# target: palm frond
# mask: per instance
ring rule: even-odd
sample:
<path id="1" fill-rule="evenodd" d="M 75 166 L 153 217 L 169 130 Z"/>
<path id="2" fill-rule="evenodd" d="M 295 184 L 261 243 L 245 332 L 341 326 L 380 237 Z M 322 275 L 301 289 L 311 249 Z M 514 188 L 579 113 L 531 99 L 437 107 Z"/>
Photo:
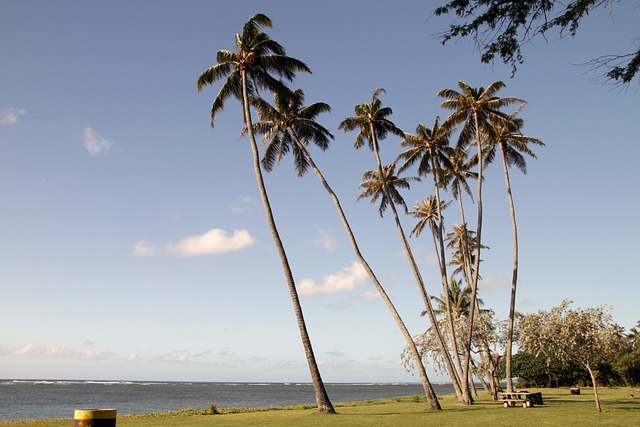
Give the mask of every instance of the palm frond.
<path id="1" fill-rule="evenodd" d="M 226 62 L 224 63 L 220 63 L 213 66 L 204 71 L 198 78 L 196 84 L 197 90 L 200 91 L 206 86 L 212 84 L 218 80 L 227 76 L 232 72 L 233 66 L 230 62 Z"/>

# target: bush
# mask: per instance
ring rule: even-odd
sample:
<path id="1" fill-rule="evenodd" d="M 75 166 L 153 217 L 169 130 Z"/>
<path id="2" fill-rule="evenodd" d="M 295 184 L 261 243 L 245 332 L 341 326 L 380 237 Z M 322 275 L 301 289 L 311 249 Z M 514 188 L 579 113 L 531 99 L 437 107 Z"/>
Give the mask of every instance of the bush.
<path id="1" fill-rule="evenodd" d="M 640 385 L 640 348 L 619 357 L 613 362 L 613 368 L 622 379 L 627 386 L 636 386 Z"/>

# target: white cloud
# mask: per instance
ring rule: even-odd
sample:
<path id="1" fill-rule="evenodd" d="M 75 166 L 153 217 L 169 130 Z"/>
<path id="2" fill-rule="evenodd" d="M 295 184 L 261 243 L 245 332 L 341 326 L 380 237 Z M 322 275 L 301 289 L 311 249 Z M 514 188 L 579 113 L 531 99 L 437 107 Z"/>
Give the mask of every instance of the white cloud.
<path id="1" fill-rule="evenodd" d="M 255 241 L 246 230 L 234 230 L 233 235 L 229 237 L 226 231 L 221 229 L 212 229 L 201 235 L 189 236 L 175 243 L 167 243 L 166 250 L 170 253 L 174 253 L 183 256 L 191 256 L 220 254 L 235 250 L 242 249 L 253 245 Z"/>
<path id="2" fill-rule="evenodd" d="M 65 345 L 67 344 L 63 344 L 59 346 L 52 346 L 48 348 L 45 352 L 46 357 L 47 356 L 54 357 L 69 357 L 73 355 L 73 352 Z"/>
<path id="3" fill-rule="evenodd" d="M 153 245 L 146 241 L 142 240 L 137 242 L 133 250 L 133 255 L 137 257 L 147 257 L 156 255 L 158 252 L 157 246 Z"/>
<path id="4" fill-rule="evenodd" d="M 35 353 L 36 349 L 33 343 L 30 342 L 23 347 L 12 352 L 16 356 L 25 356 L 32 355 Z"/>
<path id="5" fill-rule="evenodd" d="M 0 110 L 0 126 L 8 126 L 17 124 L 19 121 L 19 117 L 27 113 L 25 110 L 17 108 L 4 108 Z"/>
<path id="6" fill-rule="evenodd" d="M 323 284 L 316 284 L 312 279 L 304 279 L 299 282 L 298 289 L 300 296 L 312 296 L 324 294 L 330 294 L 353 290 L 357 285 L 366 280 L 367 276 L 366 272 L 362 266 L 356 262 L 352 262 L 351 267 L 345 268 L 334 274 L 323 277 Z"/>
<path id="7" fill-rule="evenodd" d="M 314 244 L 323 248 L 328 251 L 333 251 L 337 247 L 337 243 L 336 239 L 325 231 L 321 229 L 317 233 L 316 237 L 314 240 Z"/>
<path id="8" fill-rule="evenodd" d="M 96 133 L 92 128 L 87 127 L 83 129 L 82 139 L 84 146 L 85 150 L 91 155 L 98 155 L 107 154 L 113 145 L 114 144 Z"/>
<path id="9" fill-rule="evenodd" d="M 135 352 L 131 353 L 127 356 L 126 361 L 131 362 L 136 362 L 141 360 L 141 358 L 139 354 Z"/>

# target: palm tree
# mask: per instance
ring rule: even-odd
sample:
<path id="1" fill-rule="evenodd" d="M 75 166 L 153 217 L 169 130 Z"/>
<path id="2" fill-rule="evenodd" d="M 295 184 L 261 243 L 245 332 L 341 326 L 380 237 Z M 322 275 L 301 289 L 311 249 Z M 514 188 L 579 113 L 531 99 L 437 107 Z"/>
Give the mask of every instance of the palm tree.
<path id="1" fill-rule="evenodd" d="M 373 92 L 371 102 L 355 105 L 356 116 L 345 118 L 338 127 L 346 132 L 358 129 L 354 147 L 359 150 L 366 142 L 374 154 L 377 162 L 379 178 L 386 176 L 379 152 L 379 140 L 384 138 L 390 133 L 402 137 L 404 133 L 387 118 L 392 114 L 392 109 L 388 107 L 382 107 L 379 96 L 385 89 L 377 89 Z M 385 179 L 381 179 L 381 186 L 386 202 L 392 211 L 397 228 L 416 280 L 420 288 L 424 289 L 424 284 L 398 216 L 393 197 Z M 421 360 L 417 347 L 413 342 L 410 346 L 416 362 L 430 406 L 435 409 L 440 407 Z M 427 296 L 424 303 L 431 305 L 430 301 Z"/>
<path id="2" fill-rule="evenodd" d="M 461 90 L 460 92 L 453 89 L 444 89 L 438 92 L 436 96 L 447 98 L 441 103 L 442 108 L 453 110 L 446 120 L 448 126 L 462 124 L 462 128 L 460 133 L 462 142 L 475 140 L 478 158 L 483 160 L 483 142 L 481 137 L 483 129 L 488 129 L 491 117 L 495 120 L 506 120 L 507 116 L 499 109 L 514 103 L 525 103 L 521 99 L 512 97 L 506 98 L 497 97 L 496 93 L 505 86 L 503 82 L 497 81 L 485 88 L 473 88 L 463 81 L 459 81 L 458 85 Z M 482 222 L 482 200 L 483 162 L 479 160 L 478 165 L 477 206 L 477 241 L 475 258 L 474 275 L 471 283 L 473 306 L 476 300 L 480 257 Z M 464 366 L 465 373 L 462 378 L 468 378 L 467 372 L 469 368 L 470 349 L 473 326 L 474 311 L 471 311 L 466 346 L 466 360 Z"/>
<path id="3" fill-rule="evenodd" d="M 413 348 L 413 354 L 419 354 L 415 342 L 391 300 L 372 269 L 362 254 L 350 225 L 337 196 L 328 183 L 306 148 L 309 142 L 313 142 L 324 151 L 328 148 L 329 142 L 333 137 L 327 130 L 314 121 L 318 114 L 330 111 L 328 104 L 318 103 L 303 108 L 304 94 L 300 89 L 293 92 L 282 91 L 274 95 L 274 101 L 275 107 L 260 99 L 256 100 L 255 105 L 262 121 L 254 125 L 264 135 L 263 142 L 269 144 L 262 162 L 266 170 L 271 170 L 276 160 L 279 162 L 284 155 L 290 151 L 294 152 L 294 167 L 301 177 L 307 170 L 307 164 L 315 171 L 322 184 L 333 200 L 339 215 L 342 221 L 356 256 L 375 286 L 379 294 L 387 306 L 409 346 Z M 433 392 L 432 388 L 428 387 L 424 389 L 431 409 L 440 409 L 439 403 Z M 422 379 L 427 377 L 423 366 L 418 358 L 416 365 Z"/>
<path id="4" fill-rule="evenodd" d="M 477 179 L 477 173 L 472 171 L 472 168 L 477 165 L 477 157 L 475 156 L 467 160 L 467 151 L 459 147 L 455 147 L 450 154 L 447 166 L 442 168 L 442 184 L 445 188 L 449 187 L 454 198 L 458 200 L 462 224 L 466 222 L 462 198 L 462 189 L 470 197 L 473 203 L 473 195 L 470 187 L 467 181 L 469 179 Z"/>
<path id="5" fill-rule="evenodd" d="M 379 171 L 375 170 L 365 171 L 362 178 L 363 180 L 358 187 L 364 189 L 357 199 L 358 201 L 365 198 L 371 198 L 370 203 L 375 203 L 380 198 L 379 213 L 382 218 L 387 207 L 390 205 L 389 200 L 384 194 L 384 186 L 386 185 L 391 200 L 396 206 L 399 205 L 404 208 L 405 213 L 408 213 L 408 208 L 403 198 L 398 190 L 399 188 L 406 189 L 410 188 L 410 181 L 419 181 L 418 177 L 411 177 L 401 178 L 395 175 L 395 170 L 396 164 L 392 163 L 391 165 L 383 167 L 384 175 L 384 181 L 381 177 Z"/>
<path id="6" fill-rule="evenodd" d="M 468 315 L 471 309 L 471 295 L 472 291 L 469 285 L 462 287 L 462 279 L 456 280 L 454 276 L 450 276 L 448 281 L 449 293 L 449 306 L 453 307 L 454 315 L 458 318 L 469 316 Z M 439 297 L 431 296 L 432 300 L 438 305 L 435 309 L 436 314 L 441 315 L 445 314 L 447 309 L 447 304 L 445 300 L 446 295 L 442 295 Z M 477 302 L 479 306 L 483 306 L 484 302 L 479 298 Z"/>
<path id="7" fill-rule="evenodd" d="M 630 346 L 632 350 L 638 348 L 638 344 L 640 341 L 639 337 L 640 333 L 640 320 L 639 320 L 636 325 L 635 327 L 630 328 L 629 332 L 626 336 Z"/>
<path id="8" fill-rule="evenodd" d="M 536 158 L 534 152 L 529 148 L 529 144 L 544 146 L 543 142 L 533 137 L 521 134 L 521 129 L 523 125 L 523 120 L 514 116 L 517 112 L 509 116 L 509 120 L 492 120 L 491 136 L 488 140 L 484 160 L 486 164 L 492 163 L 498 146 L 500 150 L 512 222 L 513 238 L 513 252 L 514 250 L 510 301 L 505 362 L 506 378 L 508 391 L 513 390 L 512 375 L 512 352 L 514 328 L 516 292 L 518 272 L 518 238 L 516 216 L 509 175 L 509 166 L 515 166 L 526 175 L 526 161 L 523 154 Z"/>
<path id="9" fill-rule="evenodd" d="M 435 239 L 439 244 L 434 245 L 438 256 L 441 281 L 445 295 L 448 295 L 447 274 L 443 237 L 444 229 L 444 223 L 441 213 L 443 209 L 440 194 L 440 189 L 442 185 L 442 170 L 450 168 L 449 161 L 449 156 L 453 149 L 449 145 L 449 138 L 452 132 L 452 128 L 447 126 L 440 126 L 439 117 L 436 117 L 431 130 L 421 124 L 417 125 L 415 134 L 405 133 L 405 138 L 400 142 L 401 146 L 409 148 L 398 156 L 398 160 L 405 160 L 400 170 L 403 171 L 415 163 L 418 163 L 418 173 L 422 176 L 431 174 L 433 178 L 433 184 L 436 203 L 438 226 L 431 229 Z M 456 372 L 453 367 L 453 363 L 446 348 L 444 340 L 442 340 L 442 353 L 454 385 L 456 392 L 461 391 L 464 395 L 465 387 L 458 384 L 457 378 L 462 372 Z M 458 371 L 463 371 L 456 340 L 452 339 L 452 351 L 455 357 Z M 454 320 L 450 310 L 447 310 L 447 317 L 449 332 L 453 338 L 455 332 Z M 435 329 L 439 329 L 439 323 L 435 321 L 435 316 L 431 319 L 431 312 L 427 310 Z M 444 300 L 448 303 L 449 297 Z"/>
<path id="10" fill-rule="evenodd" d="M 234 97 L 242 101 L 245 128 L 249 138 L 253 159 L 253 166 L 269 227 L 280 258 L 295 313 L 313 384 L 319 413 L 336 413 L 324 386 L 310 340 L 292 273 L 272 212 L 261 171 L 258 149 L 253 132 L 250 108 L 250 98 L 255 96 L 258 89 L 263 88 L 276 92 L 283 90 L 285 85 L 269 73 L 274 73 L 290 82 L 297 71 L 310 72 L 309 68 L 299 60 L 286 56 L 284 48 L 260 29 L 272 26 L 271 20 L 264 14 L 255 14 L 245 23 L 242 34 L 236 34 L 236 52 L 225 50 L 218 51 L 216 57 L 217 63 L 203 72 L 197 80 L 198 91 L 219 80 L 226 79 L 213 102 L 211 110 L 211 124 L 213 128 L 215 116 L 223 109 L 227 98 Z"/>

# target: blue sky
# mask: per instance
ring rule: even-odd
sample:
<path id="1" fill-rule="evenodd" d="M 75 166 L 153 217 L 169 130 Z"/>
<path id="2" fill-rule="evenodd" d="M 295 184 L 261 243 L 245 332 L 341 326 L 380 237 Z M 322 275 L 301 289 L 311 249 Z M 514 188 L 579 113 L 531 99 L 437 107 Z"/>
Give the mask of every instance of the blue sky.
<path id="1" fill-rule="evenodd" d="M 340 120 L 353 114 L 353 105 L 368 101 L 374 88 L 384 87 L 383 103 L 395 110 L 391 120 L 410 133 L 420 122 L 430 127 L 436 115 L 446 116 L 435 93 L 462 80 L 479 87 L 502 79 L 507 85 L 499 95 L 525 98 L 525 132 L 546 143 L 528 163 L 528 175 L 512 173 L 521 244 L 518 309 L 524 312 L 548 309 L 569 298 L 581 307 L 611 304 L 613 317 L 627 329 L 638 321 L 637 242 L 638 182 L 637 85 L 624 93 L 591 82 L 579 64 L 604 54 L 625 52 L 636 40 L 640 10 L 632 4 L 619 4 L 589 16 L 575 39 L 537 39 L 525 47 L 525 61 L 514 78 L 505 64 L 482 65 L 470 40 L 442 46 L 433 35 L 445 28 L 450 18 L 428 19 L 437 2 L 170 1 L 4 1 L 0 3 L 0 213 L 0 378 L 46 378 L 223 381 L 309 381 L 309 377 L 281 267 L 266 225 L 246 141 L 238 137 L 242 126 L 240 105 L 232 99 L 211 129 L 208 110 L 219 86 L 196 92 L 197 76 L 214 62 L 217 49 L 234 49 L 234 36 L 253 13 L 265 12 L 274 22 L 270 35 L 286 47 L 288 54 L 306 62 L 314 74 L 298 76 L 293 86 L 304 89 L 307 102 L 329 102 L 333 111 L 319 120 L 337 136 L 329 151 L 312 153 L 342 200 L 364 254 L 380 278 L 413 334 L 426 329 L 419 297 L 390 217 L 379 218 L 376 207 L 355 200 L 363 171 L 376 167 L 372 153 L 352 148 L 355 135 L 336 130 Z M 328 382 L 417 381 L 399 362 L 404 340 L 371 283 L 360 272 L 332 203 L 313 174 L 298 179 L 288 158 L 265 179 L 276 217 L 302 296 L 302 304 L 323 377 Z M 511 261 L 511 229 L 502 173 L 497 164 L 489 168 L 484 193 L 485 220 L 481 296 L 500 318 L 507 318 Z M 432 294 L 440 294 L 431 243 L 427 236 L 411 241 Z M 416 183 L 404 197 L 410 206 L 430 193 L 429 185 Z M 384 162 L 391 162 L 400 151 L 397 138 L 382 142 Z M 413 220 L 404 217 L 405 228 L 412 229 Z M 430 370 L 435 381 L 444 379 Z"/>

